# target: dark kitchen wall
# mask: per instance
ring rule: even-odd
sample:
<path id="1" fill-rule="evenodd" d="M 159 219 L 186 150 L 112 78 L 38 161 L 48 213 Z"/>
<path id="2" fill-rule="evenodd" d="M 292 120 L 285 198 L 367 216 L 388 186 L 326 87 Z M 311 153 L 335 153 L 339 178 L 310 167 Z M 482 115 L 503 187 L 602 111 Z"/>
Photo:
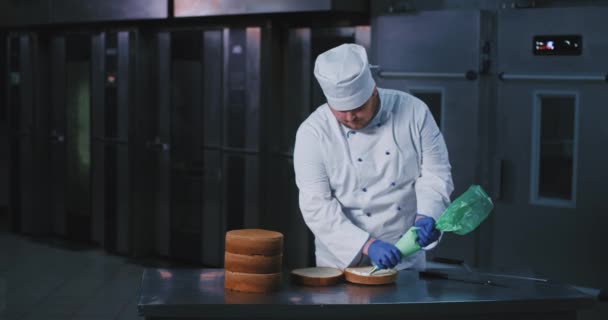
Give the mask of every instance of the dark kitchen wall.
<path id="1" fill-rule="evenodd" d="M 4 2 L 5 50 L 13 53 L 11 70 L 3 70 L 4 79 L 14 79 L 8 100 L 14 118 L 11 133 L 1 135 L 13 152 L 3 153 L 4 163 L 5 185 L 2 195 L 9 207 L 11 230 L 19 233 L 59 237 L 100 246 L 109 252 L 137 257 L 160 256 L 204 266 L 222 266 L 224 232 L 237 228 L 268 228 L 285 234 L 285 266 L 304 267 L 314 263 L 312 238 L 299 213 L 292 161 L 293 137 L 298 124 L 324 100 L 318 86 L 310 76 L 315 55 L 342 42 L 359 42 L 369 47 L 369 17 L 364 0 L 354 7 L 344 1 L 305 3 L 290 1 L 266 7 L 264 12 L 230 11 L 228 16 L 185 6 L 195 2 L 138 1 L 79 2 L 54 0 L 26 3 Z M 31 10 L 37 15 L 18 20 L 7 15 L 24 15 Z M 292 108 L 293 93 L 302 98 L 299 108 Z M 299 50 L 309 52 L 300 58 Z M 303 74 L 309 79 L 300 84 Z M 291 41 L 298 47 L 286 47 Z"/>
<path id="2" fill-rule="evenodd" d="M 6 90 L 7 88 L 6 81 L 8 77 L 6 63 L 7 63 L 6 54 L 6 36 L 4 32 L 0 32 L 0 83 L 0 150 L 2 150 L 0 153 L 0 215 L 6 216 L 8 205 L 8 151 L 7 124 L 8 110 L 6 96 Z M 4 216 L 0 221 L 4 222 Z M 1 226 L 0 229 L 4 229 Z"/>

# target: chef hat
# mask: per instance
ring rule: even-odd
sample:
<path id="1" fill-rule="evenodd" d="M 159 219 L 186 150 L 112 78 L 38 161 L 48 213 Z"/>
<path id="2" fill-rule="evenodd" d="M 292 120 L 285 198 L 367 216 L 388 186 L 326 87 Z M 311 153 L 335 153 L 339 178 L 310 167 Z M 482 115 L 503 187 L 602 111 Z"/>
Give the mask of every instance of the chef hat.
<path id="1" fill-rule="evenodd" d="M 364 47 L 356 44 L 343 44 L 319 55 L 315 63 L 314 74 L 322 89 L 329 105 L 334 109 L 340 111 L 347 111 L 360 107 L 369 99 L 373 92 L 375 86 L 375 82 L 371 75 L 368 63 L 367 55 Z"/>

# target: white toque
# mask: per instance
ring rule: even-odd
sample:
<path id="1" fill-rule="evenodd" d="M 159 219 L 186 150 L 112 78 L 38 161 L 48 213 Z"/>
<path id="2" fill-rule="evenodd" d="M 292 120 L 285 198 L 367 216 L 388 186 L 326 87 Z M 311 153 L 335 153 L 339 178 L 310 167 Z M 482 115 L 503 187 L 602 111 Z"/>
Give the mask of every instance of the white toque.
<path id="1" fill-rule="evenodd" d="M 371 74 L 365 48 L 356 44 L 342 44 L 323 53 L 318 56 L 315 62 L 314 74 L 322 89 L 330 107 L 339 111 L 346 111 L 358 108 L 364 104 L 371 96 L 375 87 L 375 82 Z"/>

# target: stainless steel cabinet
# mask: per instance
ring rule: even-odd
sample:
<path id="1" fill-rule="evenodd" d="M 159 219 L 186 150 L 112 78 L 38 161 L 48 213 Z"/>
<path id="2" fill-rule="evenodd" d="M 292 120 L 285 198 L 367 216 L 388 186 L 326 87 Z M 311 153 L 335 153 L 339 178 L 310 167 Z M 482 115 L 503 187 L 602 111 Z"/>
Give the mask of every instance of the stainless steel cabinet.
<path id="1" fill-rule="evenodd" d="M 529 10 L 505 10 L 499 13 L 498 46 L 500 79 L 497 92 L 497 161 L 502 167 L 500 178 L 501 192 L 495 208 L 491 262 L 495 265 L 531 268 L 548 276 L 587 285 L 604 286 L 607 280 L 599 276 L 608 265 L 604 256 L 596 254 L 604 249 L 599 235 L 608 223 L 606 218 L 605 183 L 608 175 L 604 169 L 608 156 L 603 150 L 608 139 L 608 131 L 604 120 L 608 114 L 604 103 L 608 97 L 606 77 L 608 48 L 603 31 L 608 27 L 606 8 L 550 8 Z"/>
<path id="2" fill-rule="evenodd" d="M 487 76 L 493 32 L 493 17 L 487 12 L 476 10 L 447 10 L 443 11 L 422 11 L 415 14 L 381 15 L 372 18 L 372 64 L 376 66 L 377 86 L 405 91 L 417 96 L 427 104 L 440 128 L 447 144 L 455 188 L 453 198 L 461 194 L 472 184 L 482 184 L 486 189 L 489 185 L 489 175 L 485 166 L 489 132 L 491 105 L 486 103 L 491 97 L 491 80 Z M 440 256 L 464 260 L 471 264 L 477 263 L 481 254 L 479 246 L 482 241 L 479 231 L 462 237 L 447 234 L 439 247 L 432 253 Z"/>

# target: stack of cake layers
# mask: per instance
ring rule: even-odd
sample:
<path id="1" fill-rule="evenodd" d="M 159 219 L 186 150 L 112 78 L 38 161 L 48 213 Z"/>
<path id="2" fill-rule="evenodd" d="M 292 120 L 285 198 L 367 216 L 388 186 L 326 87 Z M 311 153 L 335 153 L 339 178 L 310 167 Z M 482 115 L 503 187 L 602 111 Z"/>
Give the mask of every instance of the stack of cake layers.
<path id="1" fill-rule="evenodd" d="M 283 243 L 283 236 L 280 232 L 258 229 L 243 229 L 239 230 L 233 230 L 226 233 L 225 256 L 225 288 L 236 291 L 261 293 L 275 291 L 280 288 L 281 278 Z"/>

